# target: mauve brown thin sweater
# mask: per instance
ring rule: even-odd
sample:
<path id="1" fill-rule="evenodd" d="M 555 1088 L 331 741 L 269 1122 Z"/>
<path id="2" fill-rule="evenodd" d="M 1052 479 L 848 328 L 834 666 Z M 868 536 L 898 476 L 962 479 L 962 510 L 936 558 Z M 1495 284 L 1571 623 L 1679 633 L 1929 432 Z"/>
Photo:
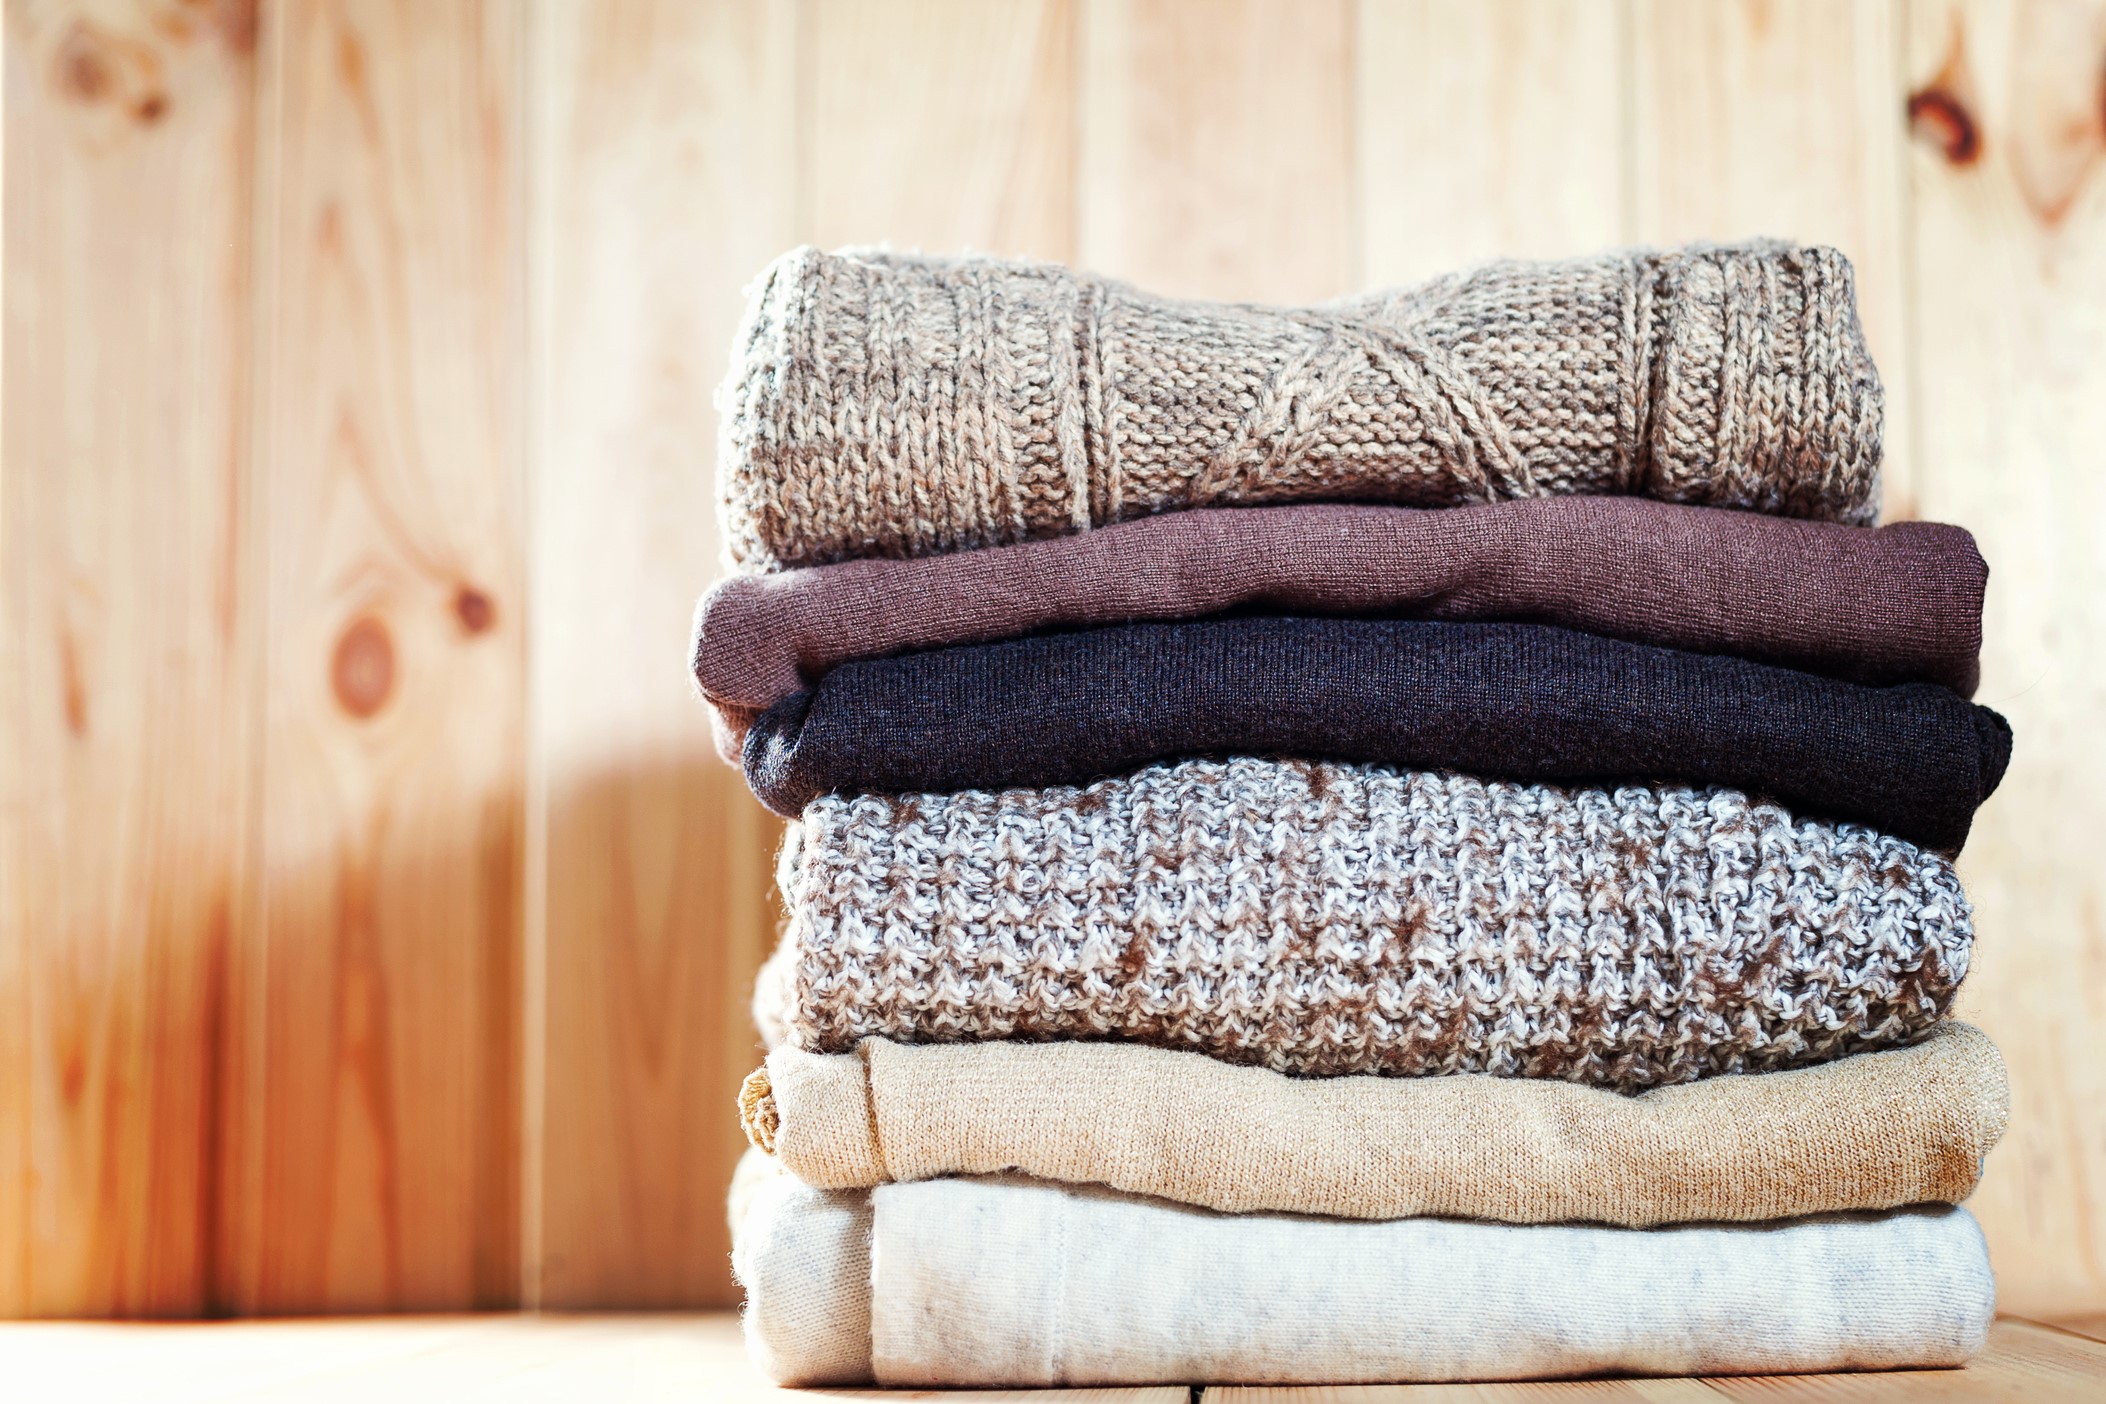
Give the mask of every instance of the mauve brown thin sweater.
<path id="1" fill-rule="evenodd" d="M 942 792 L 1076 784 L 1187 754 L 1262 754 L 1461 772 L 1497 779 L 1601 784 L 1659 781 L 1722 786 L 1776 799 L 1797 811 L 1863 823 L 1926 847 L 1956 851 L 2009 760 L 2010 728 L 1999 715 L 1930 683 L 1873 688 L 1737 659 L 1651 647 L 1547 626 L 1258 617 L 1109 627 L 848 664 L 764 714 L 745 741 L 744 770 L 757 797 L 787 816 L 824 793 Z"/>
<path id="2" fill-rule="evenodd" d="M 1926 680 L 1971 695 L 1977 681 L 1986 565 L 1965 529 L 1911 521 L 1873 529 L 1626 498 L 1575 496 L 1430 510 L 1371 505 L 1318 504 L 1172 512 L 1070 536 L 910 560 L 868 560 L 720 581 L 698 607 L 692 657 L 695 680 L 716 714 L 727 759 L 736 762 L 745 731 L 763 710 L 847 662 L 934 647 L 993 641 L 1050 629 L 1240 612 L 1544 623 L 1695 652 L 1729 654 L 1875 685 Z"/>

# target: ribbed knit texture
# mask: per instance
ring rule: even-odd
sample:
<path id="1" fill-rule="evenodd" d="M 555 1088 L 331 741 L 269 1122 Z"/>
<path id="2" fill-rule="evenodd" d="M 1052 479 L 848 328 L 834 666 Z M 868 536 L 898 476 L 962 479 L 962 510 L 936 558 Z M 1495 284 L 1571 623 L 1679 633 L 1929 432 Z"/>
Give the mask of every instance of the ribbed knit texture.
<path id="1" fill-rule="evenodd" d="M 915 556 L 1056 535 L 1179 507 L 1321 499 L 1441 506 L 1568 493 L 1621 494 L 1863 524 L 1877 515 L 1882 399 L 1857 319 L 1850 265 L 1832 249 L 1762 241 L 1738 246 L 1608 254 L 1552 263 L 1501 262 L 1419 285 L 1300 310 L 1169 300 L 1054 265 L 798 248 L 762 273 L 738 335 L 724 391 L 720 473 L 728 554 L 739 567 L 758 571 L 869 556 Z"/>
<path id="2" fill-rule="evenodd" d="M 1949 862 L 1900 840 L 1857 827 L 1806 822 L 1727 790 L 1565 790 L 1370 767 L 1241 760 L 1180 762 L 1086 788 L 818 800 L 791 829 L 778 869 L 789 925 L 755 1001 L 763 1029 L 804 1050 L 843 1053 L 867 1035 L 908 1042 L 1075 1038 L 1134 1040 L 1302 1074 L 1491 1072 L 1633 1089 L 1720 1073 L 1789 1068 L 1914 1039 L 1942 1016 L 1969 964 L 1972 916 Z"/>
<path id="3" fill-rule="evenodd" d="M 1872 684 L 1928 680 L 1969 695 L 1977 682 L 1986 567 L 1970 535 L 1959 527 L 1911 521 L 1870 529 L 1626 498 L 1562 497 L 1433 510 L 1336 503 L 1166 513 L 1073 536 L 904 561 L 871 560 L 720 580 L 698 607 L 692 657 L 696 684 L 738 741 L 759 713 L 845 662 L 940 646 L 988 642 L 1055 628 L 1199 618 L 1228 611 L 1543 623 L 1696 652 L 1728 654 Z"/>
<path id="4" fill-rule="evenodd" d="M 2001 1058 L 1983 1033 L 1948 1021 L 1918 1044 L 1779 1073 L 1709 1078 L 1631 1096 L 1557 1080 L 1476 1076 L 1298 1078 L 1188 1053 L 1131 1045 L 1080 1042 L 905 1045 L 869 1038 L 847 1055 L 776 1049 L 747 1081 L 740 1112 L 750 1140 L 808 1184 L 828 1188 L 1013 1171 L 1235 1212 L 1274 1211 L 1375 1219 L 1433 1215 L 1526 1223 L 1592 1221 L 1635 1227 L 1690 1221 L 1752 1221 L 1966 1198 L 2008 1119 L 2008 1094 Z"/>
<path id="5" fill-rule="evenodd" d="M 1079 783 L 1155 761 L 1198 754 L 1259 754 L 1460 770 L 1491 778 L 1589 783 L 1660 781 L 1723 785 L 1776 799 L 1807 814 L 1865 823 L 1922 845 L 1956 851 L 2008 762 L 2010 731 L 2000 716 L 1930 683 L 1873 688 L 1722 656 L 1687 653 L 1538 625 L 1245 617 L 1191 623 L 1114 626 L 846 664 L 764 715 L 747 737 L 744 769 L 757 797 L 786 816 L 826 793 L 945 791 Z"/>

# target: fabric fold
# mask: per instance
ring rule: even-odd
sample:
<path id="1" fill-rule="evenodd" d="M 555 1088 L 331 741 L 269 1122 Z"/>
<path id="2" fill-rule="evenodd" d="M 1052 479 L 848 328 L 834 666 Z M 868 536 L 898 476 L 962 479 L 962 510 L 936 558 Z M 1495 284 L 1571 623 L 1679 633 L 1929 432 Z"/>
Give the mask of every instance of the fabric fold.
<path id="1" fill-rule="evenodd" d="M 1686 1376 L 1960 1365 L 1983 1344 L 1995 1305 L 1982 1233 L 1965 1209 L 1942 1207 L 1742 1225 L 1691 1225 L 1645 1230 L 1575 1225 L 1507 1225 L 1428 1217 L 1373 1223 L 1274 1215 L 1239 1216 L 1020 1179 L 945 1179 L 859 1191 L 819 1191 L 783 1174 L 759 1189 L 736 1236 L 734 1264 L 749 1295 L 745 1326 L 762 1366 L 784 1385 L 869 1382 L 895 1387 L 1236 1383 L 1289 1384 L 1526 1379 L 1609 1373 Z"/>
<path id="2" fill-rule="evenodd" d="M 1732 658 L 1653 647 L 1543 625 L 1246 617 L 1186 623 L 1112 626 L 846 664 L 764 714 L 746 738 L 744 769 L 753 792 L 774 811 L 792 816 L 823 793 L 952 791 L 1075 784 L 1185 755 L 1272 755 L 1461 771 L 1493 779 L 1594 784 L 1655 781 L 1724 786 L 1775 799 L 1805 814 L 1862 823 L 1924 846 L 1956 852 L 2009 761 L 2010 729 L 2000 716 L 1930 683 L 1874 688 Z"/>
<path id="3" fill-rule="evenodd" d="M 1780 1070 L 1912 1041 L 1943 1017 L 1970 961 L 1973 917 L 1948 860 L 1885 834 L 1804 820 L 1731 791 L 1640 787 L 1568 790 L 1387 768 L 1241 759 L 1161 765 L 1087 787 L 820 799 L 791 827 L 777 868 L 789 926 L 760 983 L 755 1014 L 793 1047 L 837 1054 L 872 1036 L 913 1043 L 1084 1039 L 1148 1043 L 1299 1074 L 1488 1072 L 1634 1089 L 1728 1072 Z"/>
<path id="4" fill-rule="evenodd" d="M 868 1192 L 827 1192 L 810 1189 L 783 1172 L 771 1158 L 748 1153 L 735 1169 L 730 1207 L 733 1270 L 748 1299 L 742 1323 L 749 1354 L 761 1371 L 782 1384 L 858 1384 L 871 1379 L 873 1293 L 869 1267 L 873 1209 Z"/>
<path id="5" fill-rule="evenodd" d="M 724 415 L 719 457 L 727 553 L 739 568 L 758 571 L 873 556 L 912 557 L 1068 533 L 1172 509 L 1296 500 L 1386 501 L 1425 507 L 1580 493 L 1633 495 L 1806 518 L 1869 522 L 1877 513 L 1883 395 L 1858 322 L 1851 265 L 1832 248 L 1757 241 L 1659 252 L 1623 251 L 1557 262 L 1501 261 L 1415 286 L 1299 309 L 1177 301 L 1053 265 L 802 248 L 780 257 L 755 282 L 718 401 Z"/>
<path id="6" fill-rule="evenodd" d="M 1561 497 L 1432 510 L 1351 504 L 1307 504 L 1167 513 L 1071 536 L 909 560 L 866 560 L 720 581 L 698 605 L 691 658 L 696 682 L 730 740 L 728 759 L 758 714 L 846 662 L 1066 628 L 1247 612 L 1543 623 L 1698 653 L 1725 654 L 1875 685 L 1924 680 L 1969 696 L 1977 684 L 1986 567 L 1969 533 L 1955 526 L 1908 521 L 1871 529 L 1626 498 Z"/>
<path id="7" fill-rule="evenodd" d="M 908 1046 L 871 1038 L 845 1056 L 776 1049 L 749 1081 L 741 1112 L 751 1140 L 804 1182 L 831 1189 L 1014 1171 L 1044 1180 L 1088 1184 L 1229 1212 L 1290 1212 L 1360 1219 L 1448 1216 L 1522 1223 L 1585 1221 L 1635 1227 L 1690 1221 L 1754 1221 L 1965 1199 L 2009 1116 L 2002 1061 L 1987 1037 L 1967 1024 L 1942 1023 L 1917 1045 L 1781 1073 L 1717 1077 L 1629 1096 L 1565 1082 L 1479 1076 L 1305 1079 L 1144 1046 L 1076 1043 Z"/>

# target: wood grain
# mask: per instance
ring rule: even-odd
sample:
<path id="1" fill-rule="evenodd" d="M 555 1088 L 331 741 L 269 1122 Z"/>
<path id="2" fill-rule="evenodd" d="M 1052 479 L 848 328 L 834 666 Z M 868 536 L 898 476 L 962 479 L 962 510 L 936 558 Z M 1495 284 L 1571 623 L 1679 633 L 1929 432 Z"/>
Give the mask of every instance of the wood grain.
<path id="1" fill-rule="evenodd" d="M 816 0 L 805 45 L 811 78 L 806 86 L 811 239 L 825 247 L 878 242 L 944 253 L 974 251 L 1068 262 L 1076 245 L 1077 7 L 1071 0 L 988 5 L 975 0 Z"/>
<path id="2" fill-rule="evenodd" d="M 1647 244 L 1771 235 L 1834 244 L 1853 261 L 1866 336 L 1886 389 L 1884 500 L 1888 519 L 1918 515 L 1909 369 L 1912 329 L 1904 291 L 1905 255 L 1898 0 L 1732 0 L 1692 5 L 1669 0 L 1632 0 L 1632 238 Z"/>
<path id="3" fill-rule="evenodd" d="M 1985 1349 L 1963 1369 L 1695 1379 L 1619 1379 L 1552 1382 L 1284 1388 L 1209 1388 L 1202 1404 L 1523 1404 L 1526 1400 L 1551 1404 L 1718 1404 L 1734 1399 L 1755 1404 L 1911 1404 L 1915 1401 L 2037 1400 L 2047 1404 L 2080 1404 L 2106 1394 L 2106 1345 L 2026 1321 L 2005 1319 L 1994 1323 Z"/>
<path id="4" fill-rule="evenodd" d="M 518 1041 L 525 613 L 518 342 L 520 33 L 510 4 L 403 6 L 347 0 L 269 10 L 261 72 L 267 147 L 257 203 L 261 313 L 258 450 L 267 467 L 268 647 L 256 967 L 243 973 L 262 993 L 253 1094 L 235 1106 L 243 1181 L 229 1264 L 232 1301 L 243 1312 L 498 1306 L 518 1299 Z"/>
<path id="5" fill-rule="evenodd" d="M 1698 1379 L 1601 1379 L 1557 1382 L 1509 1382 L 1290 1387 L 1210 1387 L 1202 1393 L 1203 1404 L 1522 1404 L 1526 1401 L 1555 1401 L 1559 1404 L 1722 1404 L 1725 1396 Z"/>
<path id="6" fill-rule="evenodd" d="M 624 0 L 609 5 L 537 5 L 532 276 L 535 439 L 534 642 L 537 960 L 546 977 L 534 1001 L 546 1043 L 529 1108 L 536 1120 L 529 1211 L 536 1251 L 529 1298 L 554 1307 L 732 1303 L 724 1193 L 743 1142 L 734 1111 L 737 1085 L 761 1057 L 746 1001 L 773 924 L 768 874 L 781 827 L 747 795 L 738 773 L 717 758 L 683 666 L 692 603 L 718 572 L 712 393 L 722 377 L 745 282 L 797 238 L 794 6 Z"/>
<path id="7" fill-rule="evenodd" d="M 305 1404 L 366 1404 L 377 1399 L 413 1404 L 470 1397 L 484 1404 L 568 1404 L 587 1399 L 621 1400 L 629 1404 L 686 1404 L 703 1399 L 738 1404 L 824 1404 L 828 1401 L 940 1398 L 946 1404 L 1185 1404 L 1188 1391 L 1176 1387 L 1070 1390 L 900 1392 L 776 1389 L 759 1376 L 745 1354 L 734 1316 L 497 1316 L 243 1323 L 157 1328 L 66 1323 L 0 1326 L 0 1352 L 9 1362 L 11 1384 L 27 1384 L 30 1398 L 153 1399 L 158 1404 L 212 1404 L 297 1398 Z"/>
<path id="8" fill-rule="evenodd" d="M 1726 1398 L 1757 1404 L 1941 1404 L 1945 1401 L 2021 1400 L 2031 1404 L 2093 1404 L 2106 1390 L 2106 1346 L 2025 1321 L 2006 1319 L 1994 1324 L 1985 1350 L 1961 1370 L 1895 1372 L 1750 1379 L 1716 1379 L 1706 1382 Z"/>
<path id="9" fill-rule="evenodd" d="M 1959 868 L 1976 908 L 1980 938 L 1959 1011 L 1989 1032 L 2007 1057 L 2013 1096 L 2011 1126 L 1973 1203 L 1988 1235 L 2005 1305 L 2039 1315 L 2106 1311 L 2106 874 L 2098 844 L 2106 828 L 2106 756 L 2098 741 L 2106 688 L 2097 642 L 2106 636 L 2106 562 L 2096 542 L 2106 500 L 2100 469 L 2106 437 L 2106 114 L 2099 88 L 2106 68 L 2106 5 L 1931 5 L 1916 11 L 1909 35 L 1909 77 L 1918 117 L 1912 158 L 1923 510 L 1973 529 L 1991 566 L 1980 700 L 2008 715 L 2017 736 L 2012 765 L 1997 795 L 1984 807 Z"/>
<path id="10" fill-rule="evenodd" d="M 9 3 L 5 13 L 4 439 L 0 439 L 0 949 L 0 1314 L 184 1314 L 212 1306 L 230 932 L 247 865 L 255 617 L 246 409 L 253 106 L 251 32 L 240 7 Z"/>
<path id="11" fill-rule="evenodd" d="M 1494 257 L 1558 257 L 1614 245 L 1626 238 L 1627 162 L 1622 130 L 1627 61 L 1626 33 L 1617 8 L 1580 0 L 1502 0 L 1461 6 L 1439 0 L 1362 0 L 1355 47 L 1356 147 L 1364 286 L 1387 286 L 1421 280 Z"/>
<path id="12" fill-rule="evenodd" d="M 1084 9 L 1081 263 L 1165 294 L 1293 303 L 1343 294 L 1357 282 L 1353 183 L 1352 10 L 1345 0 L 1228 0 L 1199 6 L 1178 0 L 1089 0 Z"/>
<path id="13" fill-rule="evenodd" d="M 637 1401 L 712 1399 L 778 1404 L 941 1398 L 946 1404 L 1183 1404 L 1188 1391 L 1180 1386 L 1052 1390 L 885 1391 L 849 1389 L 781 1390 L 762 1380 L 744 1353 L 735 1317 L 721 1316 L 494 1316 L 137 1326 L 73 1323 L 0 1325 L 0 1353 L 9 1363 L 9 1382 L 36 1398 L 152 1399 L 164 1404 L 295 1398 L 315 1403 L 385 1399 L 407 1404 L 472 1397 L 493 1404 L 608 1398 Z M 2054 1404 L 2088 1404 L 2106 1391 L 2106 1345 L 2032 1323 L 2006 1319 L 1995 1324 L 1987 1347 L 1966 1369 L 1748 1378 L 1600 1380 L 1443 1385 L 1282 1388 L 1218 1387 L 1203 1390 L 1205 1404 L 1722 1404 L 1903 1404 L 1907 1401 L 2026 1400 Z"/>

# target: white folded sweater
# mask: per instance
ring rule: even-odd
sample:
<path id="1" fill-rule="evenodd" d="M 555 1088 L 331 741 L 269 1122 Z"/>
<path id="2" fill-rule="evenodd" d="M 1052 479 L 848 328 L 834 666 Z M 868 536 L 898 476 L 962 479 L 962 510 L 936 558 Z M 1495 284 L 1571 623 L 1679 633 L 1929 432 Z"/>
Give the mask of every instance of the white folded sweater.
<path id="1" fill-rule="evenodd" d="M 734 1266 L 747 1292 L 746 1337 L 759 1366 L 779 1383 L 1010 1387 L 1163 1383 L 1340 1383 L 1521 1379 L 1604 1373 L 1707 1375 L 1960 1365 L 1982 1345 L 1994 1310 L 1994 1287 L 1982 1233 L 1964 1208 L 1941 1206 L 1740 1226 L 1688 1225 L 1644 1230 L 1431 1219 L 1361 1222 L 1281 1215 L 1231 1215 L 1023 1179 L 944 1179 L 857 1191 L 816 1191 L 754 1155 L 734 1196 Z"/>

